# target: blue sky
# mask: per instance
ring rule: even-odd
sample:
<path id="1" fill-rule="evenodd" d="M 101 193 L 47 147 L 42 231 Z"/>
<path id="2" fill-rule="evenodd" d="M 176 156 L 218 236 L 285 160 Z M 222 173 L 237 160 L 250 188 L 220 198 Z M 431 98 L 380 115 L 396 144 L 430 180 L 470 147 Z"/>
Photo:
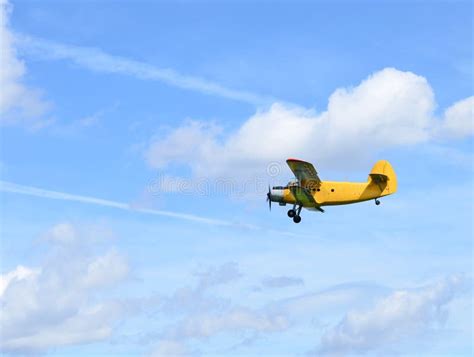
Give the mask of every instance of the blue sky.
<path id="1" fill-rule="evenodd" d="M 472 2 L 404 2 L 218 2 L 17 1 L 1 3 L 1 229 L 1 351 L 8 354 L 85 355 L 348 355 L 472 355 L 473 143 Z M 292 156 L 313 162 L 322 179 L 364 181 L 376 159 L 389 159 L 398 174 L 399 191 L 376 207 L 372 202 L 328 208 L 324 214 L 304 211 L 299 226 L 287 219 L 285 207 L 274 206 L 270 214 L 264 200 L 268 184 L 285 184 L 292 176 L 284 161 Z"/>

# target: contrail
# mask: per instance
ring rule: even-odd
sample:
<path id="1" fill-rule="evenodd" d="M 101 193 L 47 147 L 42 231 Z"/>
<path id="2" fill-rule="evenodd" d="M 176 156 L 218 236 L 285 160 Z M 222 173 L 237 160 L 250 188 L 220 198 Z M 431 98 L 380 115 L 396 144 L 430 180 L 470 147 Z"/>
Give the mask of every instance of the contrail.
<path id="1" fill-rule="evenodd" d="M 127 203 L 115 201 L 107 200 L 100 198 L 88 196 L 76 195 L 69 193 L 42 189 L 37 187 L 20 185 L 10 182 L 0 180 L 0 192 L 18 193 L 17 194 L 51 199 L 55 200 L 79 202 L 99 206 L 115 208 L 121 210 L 174 218 L 194 222 L 208 224 L 214 226 L 223 226 L 239 228 L 265 232 L 279 235 L 295 237 L 310 237 L 305 235 L 297 234 L 288 231 L 268 229 L 257 225 L 232 221 L 228 221 L 217 219 L 199 216 L 192 214 L 143 208 L 136 208 L 131 206 Z"/>
<path id="2" fill-rule="evenodd" d="M 78 195 L 56 191 L 48 190 L 30 186 L 21 185 L 0 180 L 0 192 L 5 192 L 58 200 L 79 202 L 92 205 L 108 207 L 133 212 L 168 217 L 216 226 L 223 226 L 246 229 L 280 235 L 298 237 L 306 237 L 305 235 L 297 234 L 288 231 L 268 229 L 260 226 L 244 223 L 215 219 L 196 215 L 163 210 L 148 209 L 142 208 L 136 208 L 127 203 L 103 199 L 94 197 Z"/>
<path id="3" fill-rule="evenodd" d="M 69 60 L 82 67 L 93 71 L 105 73 L 115 73 L 127 75 L 140 79 L 147 80 L 153 80 L 162 82 L 172 86 L 193 91 L 257 105 L 267 105 L 274 101 L 273 98 L 246 91 L 231 89 L 209 80 L 193 76 L 184 75 L 172 69 L 158 67 L 142 62 L 118 56 L 111 55 L 98 48 L 67 45 L 25 35 L 21 34 L 15 34 L 15 42 L 22 51 L 33 55 L 39 58 L 57 60 Z"/>
<path id="4" fill-rule="evenodd" d="M 129 211 L 161 216 L 171 217 L 184 220 L 208 224 L 218 226 L 241 226 L 247 228 L 258 228 L 247 225 L 241 225 L 234 222 L 220 220 L 189 214 L 175 212 L 162 210 L 135 208 L 126 203 L 108 200 L 87 196 L 78 195 L 49 190 L 2 181 L 0 181 L 0 191 L 20 194 L 44 198 L 68 201 L 72 201 L 95 205 L 109 207 Z"/>

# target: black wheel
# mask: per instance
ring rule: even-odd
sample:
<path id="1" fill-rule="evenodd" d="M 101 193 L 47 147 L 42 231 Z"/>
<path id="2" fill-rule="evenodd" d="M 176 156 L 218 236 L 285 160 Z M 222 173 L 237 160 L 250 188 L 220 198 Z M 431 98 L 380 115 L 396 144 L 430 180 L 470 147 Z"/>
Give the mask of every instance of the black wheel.
<path id="1" fill-rule="evenodd" d="M 298 215 L 294 216 L 293 219 L 294 223 L 299 223 L 301 221 L 301 217 Z"/>
<path id="2" fill-rule="evenodd" d="M 376 198 L 375 203 L 376 205 L 380 205 L 381 202 L 377 199 Z"/>
<path id="3" fill-rule="evenodd" d="M 288 217 L 292 218 L 295 217 L 296 213 L 295 210 L 291 209 L 287 212 L 288 216 Z"/>

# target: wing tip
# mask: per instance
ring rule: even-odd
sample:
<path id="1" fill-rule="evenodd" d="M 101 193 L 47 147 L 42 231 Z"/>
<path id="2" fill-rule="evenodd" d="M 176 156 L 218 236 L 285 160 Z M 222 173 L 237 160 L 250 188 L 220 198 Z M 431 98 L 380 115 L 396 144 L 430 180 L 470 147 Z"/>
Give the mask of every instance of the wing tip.
<path id="1" fill-rule="evenodd" d="M 294 158 L 289 158 L 285 161 L 290 162 L 301 162 L 305 163 L 306 161 Z"/>

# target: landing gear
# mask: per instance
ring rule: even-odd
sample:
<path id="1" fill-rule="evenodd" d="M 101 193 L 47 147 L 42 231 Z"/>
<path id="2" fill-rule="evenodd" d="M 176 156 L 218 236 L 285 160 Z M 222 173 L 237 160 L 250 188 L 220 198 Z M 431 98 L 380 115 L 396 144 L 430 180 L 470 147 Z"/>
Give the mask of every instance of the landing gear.
<path id="1" fill-rule="evenodd" d="M 375 199 L 375 203 L 377 206 L 380 205 L 381 202 L 377 199 Z"/>
<path id="2" fill-rule="evenodd" d="M 300 213 L 302 209 L 302 205 L 298 206 L 298 207 L 295 211 L 296 205 L 296 203 L 294 207 L 294 208 L 289 211 L 288 212 L 288 216 L 291 218 L 293 218 L 294 223 L 298 223 L 301 222 L 301 218 Z M 291 216 L 290 214 L 291 211 Z"/>

